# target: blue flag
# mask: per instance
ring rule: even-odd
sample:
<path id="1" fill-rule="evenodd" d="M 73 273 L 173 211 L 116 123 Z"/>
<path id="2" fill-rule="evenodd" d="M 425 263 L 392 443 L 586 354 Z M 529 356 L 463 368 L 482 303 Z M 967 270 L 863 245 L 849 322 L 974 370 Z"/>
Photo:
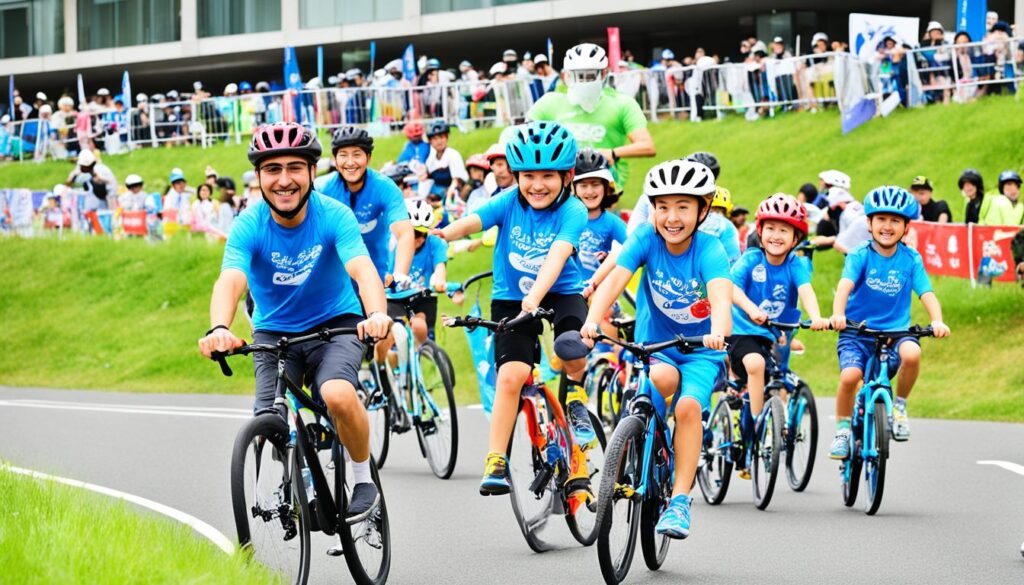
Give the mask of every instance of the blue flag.
<path id="1" fill-rule="evenodd" d="M 409 44 L 406 48 L 402 58 L 403 68 L 403 72 L 405 79 L 414 82 L 416 77 L 417 70 L 413 44 Z"/>
<path id="2" fill-rule="evenodd" d="M 376 50 L 376 45 L 375 41 L 371 41 L 370 46 L 370 62 L 369 75 L 372 76 L 375 70 Z"/>
<path id="3" fill-rule="evenodd" d="M 317 74 L 321 82 L 321 87 L 326 86 L 326 81 L 324 77 L 324 54 L 323 45 L 317 47 Z"/>
<path id="4" fill-rule="evenodd" d="M 553 44 L 549 36 L 547 39 L 547 54 L 549 65 L 554 66 L 553 55 Z"/>
<path id="5" fill-rule="evenodd" d="M 956 31 L 966 31 L 970 36 L 972 41 L 981 41 L 986 32 L 987 0 L 957 0 Z"/>
<path id="6" fill-rule="evenodd" d="M 872 118 L 876 112 L 876 108 L 875 101 L 867 98 L 863 98 L 842 114 L 842 134 L 847 134 Z"/>
<path id="7" fill-rule="evenodd" d="M 17 117 L 14 111 L 14 93 L 15 89 L 14 74 L 9 75 L 9 114 L 12 121 L 17 120 Z"/>
<path id="8" fill-rule="evenodd" d="M 300 74 L 294 47 L 289 46 L 284 48 L 284 80 L 286 88 L 298 92 L 303 89 L 302 79 Z M 303 120 L 303 109 L 300 95 L 297 92 L 291 101 L 291 109 L 295 121 L 301 124 Z"/>
<path id="9" fill-rule="evenodd" d="M 122 102 L 124 105 L 126 110 L 131 109 L 132 105 L 132 98 L 130 81 L 129 76 L 129 72 L 125 69 L 122 79 Z"/>

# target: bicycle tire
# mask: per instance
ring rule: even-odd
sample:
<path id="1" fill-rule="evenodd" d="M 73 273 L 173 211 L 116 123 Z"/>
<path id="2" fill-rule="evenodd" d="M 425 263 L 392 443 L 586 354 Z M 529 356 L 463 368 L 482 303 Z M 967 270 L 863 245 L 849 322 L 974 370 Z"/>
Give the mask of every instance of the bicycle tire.
<path id="1" fill-rule="evenodd" d="M 841 482 L 843 502 L 846 507 L 852 507 L 856 501 L 858 493 L 861 469 L 863 464 L 857 444 L 857 440 L 853 437 L 850 456 L 843 463 L 841 469 Z"/>
<path id="2" fill-rule="evenodd" d="M 595 398 L 594 405 L 602 425 L 606 429 L 614 429 L 615 423 L 615 418 L 614 414 L 611 410 L 611 404 L 609 401 L 609 393 L 612 389 L 614 382 L 615 372 L 613 368 L 606 365 L 599 372 L 593 389 Z"/>
<path id="3" fill-rule="evenodd" d="M 886 466 L 889 453 L 889 438 L 890 432 L 887 413 L 882 402 L 875 404 L 874 419 L 874 429 L 875 447 L 878 453 L 878 458 L 866 460 L 864 466 L 864 479 L 866 492 L 865 513 L 869 515 L 875 515 L 880 507 L 884 491 Z"/>
<path id="4" fill-rule="evenodd" d="M 606 436 L 598 418 L 592 411 L 588 410 L 589 417 L 597 436 L 598 443 L 597 447 L 600 451 L 600 456 L 595 460 L 594 456 L 596 449 L 590 449 L 589 463 L 590 467 L 591 491 L 593 491 L 595 480 L 599 485 L 601 473 L 604 467 L 607 443 Z M 583 546 L 591 546 L 597 539 L 599 526 L 596 520 L 596 508 L 591 519 L 589 530 L 576 519 L 582 509 L 577 511 L 577 515 L 571 514 L 571 510 L 567 505 L 566 514 L 566 521 L 570 531 L 575 539 Z"/>
<path id="5" fill-rule="evenodd" d="M 631 498 L 616 490 L 617 485 L 634 487 L 639 486 L 645 433 L 645 420 L 636 416 L 630 416 L 619 421 L 606 452 L 605 471 L 599 489 L 597 522 L 599 526 L 597 545 L 600 566 L 605 582 L 610 585 L 622 582 L 628 573 L 635 552 L 641 504 L 634 493 Z M 626 523 L 625 537 L 622 550 L 612 550 L 612 529 L 615 522 L 615 500 L 626 503 L 622 520 Z"/>
<path id="6" fill-rule="evenodd" d="M 367 411 L 369 427 L 369 441 L 371 454 L 377 463 L 378 469 L 383 467 L 389 452 L 394 403 L 393 396 L 387 396 L 381 386 L 381 381 L 376 369 L 371 365 L 371 374 L 377 386 L 377 390 L 367 395 L 364 399 L 364 406 Z"/>
<path id="7" fill-rule="evenodd" d="M 759 510 L 765 510 L 770 503 L 778 476 L 782 438 L 783 415 L 784 411 L 781 401 L 777 396 L 773 396 L 765 403 L 762 415 L 764 419 L 760 431 L 755 433 L 753 445 L 754 455 L 751 460 L 752 485 L 755 505 Z"/>
<path id="8" fill-rule="evenodd" d="M 258 500 L 270 501 L 263 498 L 250 497 L 249 488 L 259 489 L 261 478 L 274 478 L 278 467 L 283 472 L 286 465 L 292 465 L 291 476 L 288 488 L 282 490 L 283 482 L 270 479 L 267 486 L 272 489 L 272 497 L 291 495 L 291 503 L 281 502 L 266 507 L 279 513 L 281 505 L 291 505 L 296 534 L 286 541 L 281 534 L 282 541 L 289 544 L 284 547 L 289 554 L 296 554 L 298 562 L 294 571 L 289 571 L 289 582 L 300 585 L 307 583 L 310 566 L 310 512 L 299 466 L 288 445 L 289 437 L 288 424 L 276 413 L 267 413 L 252 419 L 239 430 L 233 446 L 230 475 L 232 506 L 238 540 L 242 549 L 267 566 L 271 554 L 269 543 L 276 540 L 276 535 L 264 540 L 260 535 L 264 527 L 268 530 L 276 529 L 280 517 L 265 517 L 259 525 L 260 531 L 251 530 L 250 521 L 259 521 L 252 511 Z M 254 456 L 253 469 L 257 476 L 246 477 L 246 463 L 250 453 Z M 282 559 L 282 555 L 274 553 L 274 559 Z M 254 531 L 259 533 L 254 540 L 253 536 Z M 271 566 L 272 571 L 282 567 Z M 257 469 L 270 471 L 259 473 Z M 272 451 L 265 450 L 269 444 Z"/>
<path id="9" fill-rule="evenodd" d="M 421 348 L 419 353 L 421 358 L 425 357 L 436 365 L 439 380 L 421 380 L 423 392 L 431 392 L 439 382 L 442 386 L 447 406 L 447 413 L 443 404 L 437 404 L 441 411 L 440 416 L 433 416 L 428 420 L 421 419 L 416 426 L 417 436 L 420 442 L 421 450 L 424 454 L 433 473 L 440 479 L 449 479 L 455 468 L 458 452 L 458 426 L 457 405 L 454 393 L 454 384 L 446 367 L 443 363 L 448 358 L 444 350 L 428 339 Z M 420 373 L 422 378 L 426 378 L 426 374 L 421 364 Z M 439 449 L 432 449 L 431 446 L 436 444 Z M 447 447 L 447 453 L 440 448 Z M 446 424 L 448 432 L 444 432 Z M 433 433 L 428 434 L 432 427 Z M 432 441 L 435 436 L 438 440 Z M 424 408 L 429 407 L 424 403 Z"/>
<path id="10" fill-rule="evenodd" d="M 819 431 L 816 404 L 814 396 L 809 386 L 801 381 L 796 390 L 794 400 L 794 406 L 789 409 L 795 418 L 788 430 L 789 434 L 786 438 L 786 461 L 787 480 L 792 490 L 798 492 L 804 491 L 809 483 L 814 467 Z M 802 412 L 798 410 L 802 400 L 803 406 Z M 805 449 L 800 447 L 806 445 Z M 800 465 L 802 459 L 804 463 Z M 804 453 L 803 457 L 799 454 Z"/>
<path id="11" fill-rule="evenodd" d="M 655 571 L 660 569 L 666 559 L 671 540 L 667 535 L 657 535 L 656 526 L 662 513 L 670 503 L 673 487 L 671 470 L 675 462 L 667 461 L 672 455 L 662 443 L 663 438 L 656 436 L 653 450 L 655 458 L 664 458 L 664 461 L 656 459 L 658 465 L 652 465 L 651 472 L 650 485 L 655 488 L 652 493 L 646 495 L 641 505 L 640 528 L 640 539 L 642 554 L 648 569 Z"/>
<path id="12" fill-rule="evenodd" d="M 338 535 L 344 550 L 344 557 L 353 580 L 359 585 L 383 585 L 387 580 L 390 569 L 391 556 L 390 529 L 386 501 L 375 462 L 371 456 L 369 461 L 372 479 L 380 494 L 380 500 L 377 510 L 365 520 L 352 524 L 345 521 L 343 511 L 339 518 Z M 365 561 L 369 560 L 364 547 L 360 545 L 360 540 L 367 546 L 380 550 L 380 560 L 367 568 Z M 347 509 L 347 503 L 350 496 L 349 489 L 346 484 L 342 509 Z M 344 468 L 339 448 L 336 457 L 336 466 Z M 380 546 L 376 547 L 370 541 L 376 541 Z"/>
<path id="13" fill-rule="evenodd" d="M 539 497 L 529 490 L 530 486 L 544 468 L 542 455 L 533 444 L 529 436 L 530 417 L 535 417 L 532 401 L 521 400 L 512 434 L 507 447 L 509 492 L 513 510 L 517 523 L 530 549 L 538 553 L 545 552 L 552 547 L 539 534 L 548 524 L 557 494 L 557 488 L 554 484 L 553 475 Z"/>
<path id="14" fill-rule="evenodd" d="M 710 505 L 719 505 L 724 499 L 731 481 L 733 466 L 731 455 L 731 446 L 723 448 L 722 445 L 732 443 L 733 437 L 732 415 L 731 410 L 723 396 L 718 402 L 708 422 L 708 428 L 711 434 L 710 443 L 705 436 L 701 452 L 701 463 L 697 470 L 697 479 L 702 494 L 706 502 Z"/>

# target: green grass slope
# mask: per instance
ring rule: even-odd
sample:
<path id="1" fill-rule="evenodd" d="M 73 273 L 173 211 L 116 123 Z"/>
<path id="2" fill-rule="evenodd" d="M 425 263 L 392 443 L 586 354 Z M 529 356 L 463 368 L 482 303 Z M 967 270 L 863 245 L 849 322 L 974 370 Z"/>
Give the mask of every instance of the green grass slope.
<path id="1" fill-rule="evenodd" d="M 199 240 L 179 239 L 162 245 L 89 239 L 23 241 L 0 239 L 0 265 L 6 282 L 0 300 L 0 319 L 12 344 L 0 357 L 0 384 L 170 392 L 252 392 L 252 374 L 240 359 L 233 379 L 223 379 L 215 365 L 198 358 L 194 343 L 207 327 L 209 294 L 218 271 L 222 247 Z M 975 166 L 992 179 L 1000 169 L 1024 167 L 1024 152 L 1017 146 L 1024 106 L 1010 98 L 993 98 L 967 106 L 937 107 L 895 114 L 888 119 L 874 121 L 842 138 L 836 113 L 796 115 L 751 123 L 737 118 L 699 124 L 666 122 L 651 126 L 659 152 L 656 160 L 635 161 L 623 203 L 632 206 L 642 174 L 657 161 L 701 149 L 716 152 L 723 164 L 721 183 L 730 188 L 741 205 L 752 207 L 764 195 L 783 190 L 791 192 L 825 168 L 840 168 L 851 174 L 856 195 L 882 183 L 908 184 L 913 175 L 926 174 L 937 184 L 936 195 L 949 201 L 958 215 L 963 207 L 954 182 L 962 167 Z M 926 340 L 922 378 L 912 400 L 913 415 L 1024 421 L 1024 371 L 1017 364 L 1019 348 L 1024 346 L 1024 320 L 1019 318 L 1024 295 L 1020 288 L 1004 284 L 989 290 L 971 290 L 967 280 L 932 279 L 954 337 L 947 340 Z M 119 174 L 130 172 L 127 162 L 142 161 L 160 171 L 178 164 L 196 178 L 208 162 L 223 173 L 241 174 L 245 155 L 236 146 L 207 149 L 142 151 L 108 160 Z M 823 395 L 833 394 L 837 369 L 833 334 L 802 332 L 808 353 L 794 359 L 794 367 Z M 462 332 L 439 330 L 438 340 L 450 353 L 457 368 L 459 397 L 462 404 L 478 401 L 469 352 Z M 821 306 L 828 313 L 843 259 L 830 251 L 816 256 L 814 282 Z M 36 175 L 66 174 L 67 165 L 47 164 L 0 167 L 0 185 L 13 184 L 7 173 L 22 173 L 17 184 L 24 185 Z M 489 253 L 459 256 L 449 265 L 452 278 L 460 279 L 492 267 Z M 453 137 L 452 144 L 465 154 L 483 151 L 498 133 L 486 130 Z M 381 140 L 375 155 L 376 164 L 394 157 L 402 142 L 398 139 Z M 249 336 L 243 319 L 234 328 L 239 335 Z M 444 300 L 440 311 L 452 313 L 460 310 Z M 923 323 L 927 315 L 915 305 L 914 318 Z M 56 181 L 46 175 L 41 185 Z"/>

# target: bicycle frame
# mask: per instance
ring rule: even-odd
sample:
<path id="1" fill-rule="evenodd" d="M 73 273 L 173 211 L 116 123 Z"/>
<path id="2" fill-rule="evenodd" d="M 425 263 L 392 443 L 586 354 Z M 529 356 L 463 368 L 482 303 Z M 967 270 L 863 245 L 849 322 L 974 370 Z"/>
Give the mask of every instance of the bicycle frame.
<path id="1" fill-rule="evenodd" d="M 873 424 L 864 424 L 868 420 L 874 421 L 874 414 L 877 402 L 881 399 L 887 416 L 891 417 L 893 408 L 892 391 L 888 369 L 888 364 L 891 348 L 887 347 L 883 338 L 875 339 L 875 350 L 869 360 L 866 368 L 868 373 L 865 377 L 865 381 L 856 398 L 857 403 L 864 403 L 864 416 L 860 417 L 855 406 L 852 425 L 853 429 L 863 424 L 861 456 L 862 459 L 877 458 L 879 453 L 874 447 L 876 430 Z"/>
<path id="2" fill-rule="evenodd" d="M 552 474 L 557 474 L 557 484 L 563 486 L 568 475 L 570 453 L 574 445 L 571 435 L 566 435 L 567 441 L 559 437 L 549 420 L 544 420 L 543 414 L 546 410 L 559 427 L 568 429 L 568 424 L 558 399 L 545 384 L 533 384 L 529 382 L 523 386 L 520 395 L 520 410 L 526 413 L 527 426 L 531 444 L 542 454 L 545 467 L 544 473 L 537 475 L 529 489 L 539 498 Z M 564 509 L 558 509 L 555 513 L 564 513 Z M 563 494 L 560 503 L 565 499 Z"/>

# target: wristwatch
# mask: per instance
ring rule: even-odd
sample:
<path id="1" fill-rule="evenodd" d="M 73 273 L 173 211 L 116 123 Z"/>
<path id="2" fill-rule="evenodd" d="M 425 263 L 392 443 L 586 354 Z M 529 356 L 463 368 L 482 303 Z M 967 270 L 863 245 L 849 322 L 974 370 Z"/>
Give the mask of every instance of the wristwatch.
<path id="1" fill-rule="evenodd" d="M 612 160 L 613 158 L 613 163 L 617 163 L 618 162 L 620 158 L 617 154 L 614 147 L 611 150 Z"/>

